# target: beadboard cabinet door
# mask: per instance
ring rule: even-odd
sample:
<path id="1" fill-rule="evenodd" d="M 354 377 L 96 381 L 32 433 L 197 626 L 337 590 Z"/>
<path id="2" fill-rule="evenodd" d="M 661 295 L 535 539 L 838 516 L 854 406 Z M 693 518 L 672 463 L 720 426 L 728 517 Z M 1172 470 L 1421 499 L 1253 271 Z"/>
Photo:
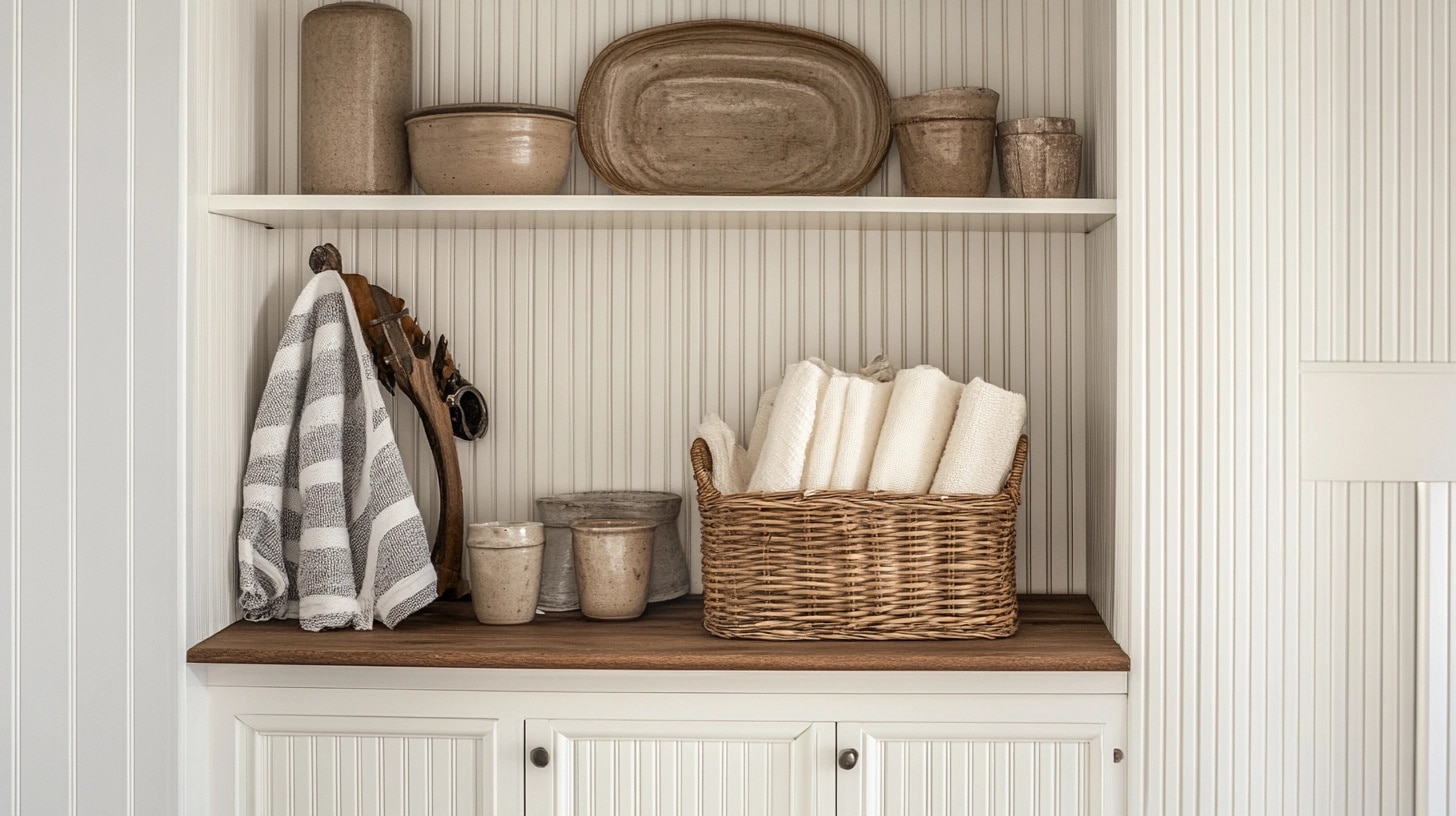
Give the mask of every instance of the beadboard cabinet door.
<path id="1" fill-rule="evenodd" d="M 838 725 L 838 816 L 1111 816 L 1120 813 L 1113 775 L 1113 742 L 1106 723 L 843 723 Z"/>
<path id="2" fill-rule="evenodd" d="M 559 816 L 698 816 L 831 816 L 835 811 L 833 723 L 765 722 L 554 720 L 533 719 L 526 721 L 527 778 L 526 783 L 526 813 Z"/>

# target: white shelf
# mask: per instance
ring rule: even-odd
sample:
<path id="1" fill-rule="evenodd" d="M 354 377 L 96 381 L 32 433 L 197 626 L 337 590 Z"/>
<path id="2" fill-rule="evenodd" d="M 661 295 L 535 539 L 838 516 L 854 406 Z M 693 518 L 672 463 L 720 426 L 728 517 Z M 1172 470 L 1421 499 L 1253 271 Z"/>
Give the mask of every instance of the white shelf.
<path id="1" fill-rule="evenodd" d="M 1116 213 L 1115 199 L 1050 199 L 767 196 L 659 196 L 571 195 L 547 196 L 368 196 L 212 195 L 209 202 L 210 212 L 278 228 L 700 228 L 971 230 L 1085 233 L 1112 219 Z"/>

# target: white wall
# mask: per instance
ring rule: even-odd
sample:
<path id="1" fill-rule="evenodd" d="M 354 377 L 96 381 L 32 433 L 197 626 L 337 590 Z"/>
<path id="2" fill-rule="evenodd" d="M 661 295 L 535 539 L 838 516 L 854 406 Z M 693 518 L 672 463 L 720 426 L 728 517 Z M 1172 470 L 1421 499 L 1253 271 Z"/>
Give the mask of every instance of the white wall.
<path id="1" fill-rule="evenodd" d="M 0 254 L 6 255 L 0 381 L 5 414 L 0 439 L 0 595 L 1 683 L 0 809 L 17 814 L 110 813 L 166 814 L 179 811 L 182 648 L 180 509 L 181 368 L 180 85 L 182 5 L 174 0 L 6 0 L 0 4 L 0 58 L 8 68 L 0 126 L 5 159 L 0 165 Z"/>
<path id="2" fill-rule="evenodd" d="M 1449 706 L 1451 687 L 1423 681 L 1418 664 L 1417 543 L 1437 536 L 1420 528 L 1415 484 L 1313 481 L 1299 470 L 1301 361 L 1450 361 L 1453 357 L 1452 241 L 1452 11 L 1447 0 L 1182 0 L 1120 3 L 1120 274 L 1120 470 L 1117 634 L 1132 654 L 1131 801 L 1133 813 L 1415 813 L 1418 722 L 1429 721 L 1432 702 L 1416 705 L 1422 686 Z M 1427 782 L 1445 778 L 1444 754 L 1418 758 L 1441 767 Z M 1447 801 L 1432 801 L 1429 812 L 1445 812 Z"/>

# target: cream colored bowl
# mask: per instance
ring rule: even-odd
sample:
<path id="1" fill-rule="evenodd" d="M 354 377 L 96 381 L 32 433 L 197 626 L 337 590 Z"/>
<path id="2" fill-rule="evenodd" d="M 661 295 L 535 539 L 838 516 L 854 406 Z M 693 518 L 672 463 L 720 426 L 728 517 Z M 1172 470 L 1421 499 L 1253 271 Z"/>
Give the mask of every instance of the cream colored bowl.
<path id="1" fill-rule="evenodd" d="M 571 153 L 575 120 L 569 112 L 547 107 L 505 104 L 472 104 L 429 107 L 414 111 L 405 119 L 412 174 L 427 194 L 540 195 L 557 193 L 566 178 Z"/>

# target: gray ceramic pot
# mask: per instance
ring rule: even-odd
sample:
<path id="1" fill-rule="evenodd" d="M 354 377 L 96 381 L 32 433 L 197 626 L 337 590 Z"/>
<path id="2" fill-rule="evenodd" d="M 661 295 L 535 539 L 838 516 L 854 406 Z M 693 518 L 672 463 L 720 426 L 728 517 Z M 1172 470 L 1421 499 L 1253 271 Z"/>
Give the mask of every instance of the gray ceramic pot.
<path id="1" fill-rule="evenodd" d="M 308 13 L 302 21 L 301 44 L 300 131 L 300 183 L 303 194 L 403 194 L 408 193 L 409 167 L 404 120 L 412 105 L 412 39 L 410 18 L 397 8 L 374 2 L 346 2 L 322 6 Z"/>
<path id="2" fill-rule="evenodd" d="M 545 527 L 545 545 L 540 605 L 543 611 L 566 611 L 580 608 L 572 546 L 571 524 L 576 521 L 596 518 L 643 519 L 656 522 L 648 598 L 651 603 L 679 597 L 687 593 L 689 587 L 687 563 L 677 524 L 682 498 L 674 493 L 627 491 L 595 491 L 537 498 L 538 514 Z"/>

